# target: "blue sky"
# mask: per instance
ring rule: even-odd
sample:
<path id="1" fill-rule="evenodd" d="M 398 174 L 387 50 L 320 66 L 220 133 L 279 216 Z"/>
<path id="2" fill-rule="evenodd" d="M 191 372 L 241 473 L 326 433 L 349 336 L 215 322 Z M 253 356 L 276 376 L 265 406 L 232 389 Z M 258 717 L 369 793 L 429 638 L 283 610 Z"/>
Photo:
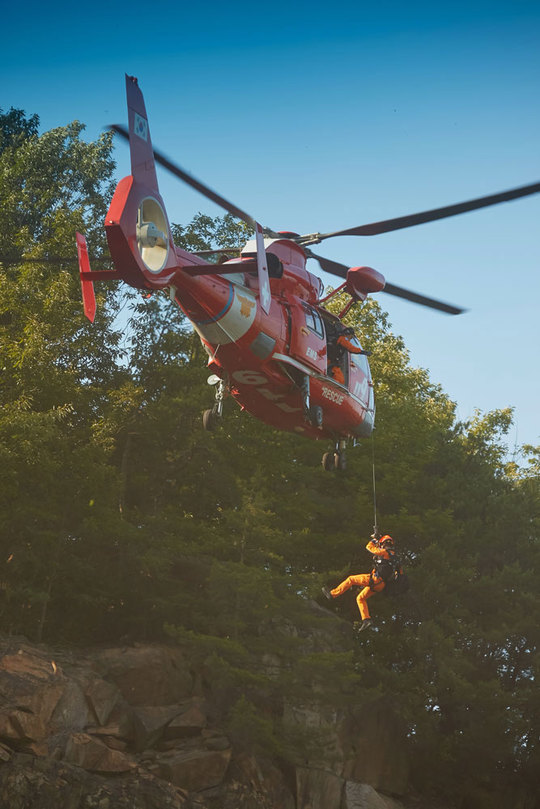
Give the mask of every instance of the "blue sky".
<path id="1" fill-rule="evenodd" d="M 137 76 L 145 95 L 154 145 L 196 176 L 272 228 L 306 232 L 335 230 L 449 204 L 540 180 L 540 6 L 539 2 L 399 3 L 226 3 L 112 3 L 107 6 L 58 3 L 45 7 L 31 1 L 3 8 L 0 59 L 0 107 L 15 106 L 40 115 L 43 130 L 78 119 L 87 124 L 86 136 L 93 140 L 107 123 L 125 122 L 124 72 Z M 324 255 L 351 265 L 373 265 L 391 282 L 468 308 L 467 314 L 451 318 L 380 294 L 396 333 L 403 335 L 414 366 L 424 366 L 458 405 L 458 418 L 509 406 L 515 407 L 515 422 L 509 444 L 540 443 L 539 301 L 540 295 L 540 199 L 539 195 L 498 207 L 378 237 L 333 239 L 316 248 Z M 221 211 L 194 192 L 161 174 L 161 188 L 171 221 L 185 223 L 199 210 L 216 216 Z M 121 143 L 116 148 L 119 177 L 129 173 L 127 148 Z"/>

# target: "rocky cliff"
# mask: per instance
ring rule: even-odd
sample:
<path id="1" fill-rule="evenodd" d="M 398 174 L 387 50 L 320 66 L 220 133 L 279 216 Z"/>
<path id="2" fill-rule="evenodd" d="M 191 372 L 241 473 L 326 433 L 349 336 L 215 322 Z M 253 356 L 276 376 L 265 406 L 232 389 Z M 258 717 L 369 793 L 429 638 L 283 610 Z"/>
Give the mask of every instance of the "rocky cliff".
<path id="1" fill-rule="evenodd" d="M 218 809 L 398 809 L 406 796 L 408 768 L 402 728 L 382 702 L 332 711 L 319 709 L 315 693 L 311 702 L 283 704 L 280 709 L 299 727 L 323 731 L 326 744 L 311 757 L 293 765 L 235 748 L 220 722 L 220 714 L 203 672 L 180 646 L 136 644 L 75 652 L 30 644 L 25 638 L 0 638 L 0 807 L 15 809 L 124 809 L 184 809 L 191 807 Z"/>

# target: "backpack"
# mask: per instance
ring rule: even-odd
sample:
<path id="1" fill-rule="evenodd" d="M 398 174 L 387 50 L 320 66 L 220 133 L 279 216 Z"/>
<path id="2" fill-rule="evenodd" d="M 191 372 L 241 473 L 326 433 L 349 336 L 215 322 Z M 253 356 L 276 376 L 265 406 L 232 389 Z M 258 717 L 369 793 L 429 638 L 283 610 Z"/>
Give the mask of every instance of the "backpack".
<path id="1" fill-rule="evenodd" d="M 385 583 L 384 593 L 388 595 L 400 595 L 406 592 L 409 588 L 409 583 L 407 575 L 403 570 L 399 556 L 393 550 L 389 550 L 390 559 L 375 556 L 374 563 L 375 568 L 380 577 Z"/>

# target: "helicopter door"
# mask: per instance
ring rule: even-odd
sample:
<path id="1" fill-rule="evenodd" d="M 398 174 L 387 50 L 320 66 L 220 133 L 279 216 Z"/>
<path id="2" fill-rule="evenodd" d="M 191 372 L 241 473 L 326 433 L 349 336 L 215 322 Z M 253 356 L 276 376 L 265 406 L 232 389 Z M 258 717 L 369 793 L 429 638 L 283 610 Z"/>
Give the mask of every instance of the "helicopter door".
<path id="1" fill-rule="evenodd" d="M 368 409 L 372 409 L 374 405 L 373 398 L 373 387 L 368 360 L 365 355 L 353 354 L 347 353 L 349 369 L 348 387 L 351 393 Z M 358 346 L 360 345 L 357 339 L 353 338 L 351 342 Z"/>
<path id="2" fill-rule="evenodd" d="M 303 303 L 291 306 L 292 324 L 290 347 L 290 352 L 292 357 L 322 373 L 326 373 L 326 340 L 323 322 L 317 310 L 307 304 Z"/>

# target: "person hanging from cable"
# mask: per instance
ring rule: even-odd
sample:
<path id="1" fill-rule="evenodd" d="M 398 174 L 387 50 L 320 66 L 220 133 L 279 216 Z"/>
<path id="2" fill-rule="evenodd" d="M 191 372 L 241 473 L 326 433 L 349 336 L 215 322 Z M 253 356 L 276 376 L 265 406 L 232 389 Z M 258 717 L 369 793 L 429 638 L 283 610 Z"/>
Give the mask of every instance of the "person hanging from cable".
<path id="1" fill-rule="evenodd" d="M 355 337 L 354 327 L 346 327 L 340 322 L 337 333 L 328 339 L 328 366 L 332 377 L 341 384 L 345 384 L 345 377 L 343 367 L 343 361 L 345 356 L 349 353 L 370 356 L 371 352 L 362 349 L 350 340 Z"/>
<path id="2" fill-rule="evenodd" d="M 361 631 L 369 627 L 372 623 L 367 601 L 371 596 L 382 591 L 394 576 L 396 572 L 396 555 L 393 538 L 387 534 L 379 538 L 375 532 L 365 548 L 373 555 L 373 568 L 370 573 L 354 575 L 348 577 L 332 590 L 325 586 L 322 591 L 326 598 L 331 600 L 340 596 L 352 587 L 357 586 L 362 588 L 356 599 L 362 620 L 359 629 Z M 399 570 L 398 575 L 403 572 Z"/>

